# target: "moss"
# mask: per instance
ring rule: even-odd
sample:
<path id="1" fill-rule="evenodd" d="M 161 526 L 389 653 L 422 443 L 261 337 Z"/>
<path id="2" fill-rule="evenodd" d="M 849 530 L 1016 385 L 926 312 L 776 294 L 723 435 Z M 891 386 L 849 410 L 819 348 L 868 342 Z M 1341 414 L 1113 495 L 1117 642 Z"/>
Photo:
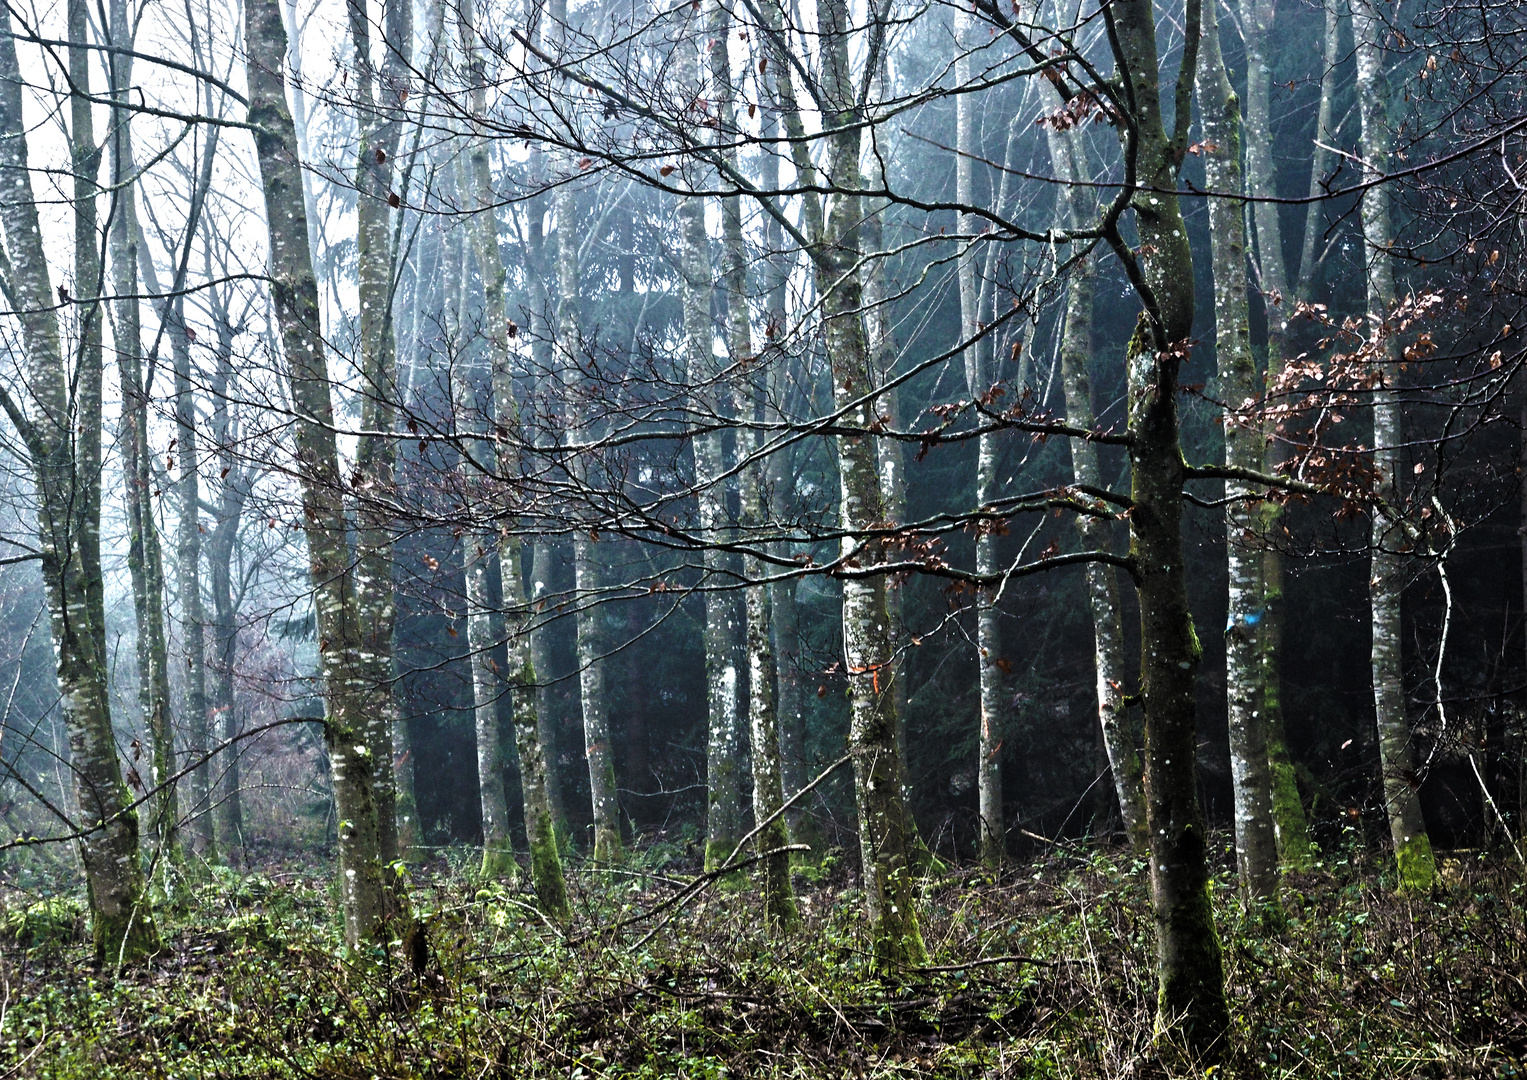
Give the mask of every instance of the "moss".
<path id="1" fill-rule="evenodd" d="M 921 876 L 941 879 L 949 873 L 949 866 L 938 857 L 927 845 L 919 833 L 915 835 L 910 860 L 915 871 Z"/>
<path id="2" fill-rule="evenodd" d="M 1436 881 L 1436 862 L 1434 852 L 1427 833 L 1421 833 L 1396 847 L 1395 855 L 1398 874 L 1398 891 L 1402 894 L 1412 895 L 1429 893 Z"/>
<path id="3" fill-rule="evenodd" d="M 518 868 L 514 860 L 512 850 L 507 840 L 484 845 L 481 867 L 481 875 L 488 879 L 508 878 L 513 879 L 518 877 Z"/>
<path id="4" fill-rule="evenodd" d="M 1309 837 L 1307 821 L 1299 792 L 1295 770 L 1288 757 L 1287 750 L 1280 742 L 1275 746 L 1270 743 L 1269 749 L 1273 820 L 1280 855 L 1284 870 L 1304 871 L 1313 864 L 1316 851 Z"/>
<path id="5" fill-rule="evenodd" d="M 720 867 L 736 848 L 735 840 L 715 839 L 707 839 L 704 854 L 704 869 L 708 874 Z"/>
<path id="6" fill-rule="evenodd" d="M 158 952 L 160 948 L 158 933 L 151 914 L 145 906 L 139 906 L 119 916 L 105 917 L 96 912 L 91 926 L 96 963 L 113 965 L 134 963 Z"/>
<path id="7" fill-rule="evenodd" d="M 914 903 L 909 872 L 904 866 L 893 869 L 887 878 L 881 910 L 874 926 L 872 946 L 876 967 L 883 972 L 892 972 L 926 965 L 927 953 Z"/>
<path id="8" fill-rule="evenodd" d="M 548 815 L 543 814 L 538 838 L 530 843 L 531 875 L 539 906 L 547 917 L 558 923 L 570 923 L 571 915 L 562 864 L 557 848 L 557 839 Z"/>
<path id="9" fill-rule="evenodd" d="M 610 865 L 618 864 L 624 861 L 624 850 L 619 834 L 608 828 L 596 828 L 593 851 L 593 858 L 595 862 Z"/>

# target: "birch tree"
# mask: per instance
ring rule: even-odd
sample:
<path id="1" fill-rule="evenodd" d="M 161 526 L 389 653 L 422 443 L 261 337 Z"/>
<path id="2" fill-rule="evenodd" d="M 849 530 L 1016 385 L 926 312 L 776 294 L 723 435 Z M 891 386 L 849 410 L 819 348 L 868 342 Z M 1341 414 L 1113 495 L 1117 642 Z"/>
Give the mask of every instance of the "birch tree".
<path id="1" fill-rule="evenodd" d="M 1002 699 L 1000 616 L 996 603 L 1000 586 L 978 586 L 976 594 L 979 734 L 977 768 L 979 854 L 985 866 L 998 866 L 1003 860 L 1005 846 L 1001 762 L 1002 735 L 1000 714 Z M 978 234 L 984 230 L 976 215 L 967 212 L 960 215 L 957 275 L 961 315 L 960 337 L 970 341 L 963 353 L 966 388 L 971 400 L 979 400 L 991 389 L 994 382 L 990 337 L 981 333 L 982 314 Z M 976 100 L 973 94 L 959 94 L 956 98 L 956 200 L 962 207 L 976 206 L 974 178 L 978 148 L 976 144 Z M 974 503 L 984 511 L 997 495 L 997 432 L 984 430 L 977 438 Z M 971 14 L 962 10 L 955 18 L 955 78 L 957 85 L 969 85 L 972 74 L 971 54 L 976 45 L 975 22 Z M 989 576 L 997 574 L 996 530 L 976 526 L 975 562 L 978 575 Z"/>
<path id="2" fill-rule="evenodd" d="M 891 686 L 893 654 L 884 575 L 872 572 L 881 555 L 876 542 L 865 539 L 875 524 L 885 520 L 874 440 L 869 431 L 876 418 L 868 343 L 862 318 L 863 289 L 859 273 L 861 201 L 862 110 L 849 59 L 852 23 L 844 0 L 826 0 L 818 5 L 817 26 L 821 51 L 821 101 L 830 126 L 824 171 L 838 192 L 823 213 L 819 240 L 812 252 L 813 269 L 822 304 L 824 344 L 832 377 L 834 402 L 846 425 L 865 433 L 834 436 L 839 476 L 839 517 L 844 536 L 840 558 L 844 568 L 842 609 L 845 667 L 849 678 L 850 723 L 849 748 L 854 758 L 856 800 L 867 911 L 876 961 L 891 967 L 921 964 L 926 955 L 915 905 L 912 841 L 903 793 L 903 767 L 895 737 L 896 721 Z"/>
<path id="3" fill-rule="evenodd" d="M 1370 580 L 1372 681 L 1385 802 L 1401 892 L 1428 892 L 1436 878 L 1435 859 L 1420 804 L 1409 721 L 1406 716 L 1401 649 L 1401 599 L 1405 562 L 1397 550 L 1406 539 L 1394 522 L 1376 510 L 1372 515 Z M 1378 182 L 1362 193 L 1361 218 L 1366 251 L 1366 287 L 1372 360 L 1377 366 L 1378 387 L 1373 394 L 1373 464 L 1378 473 L 1378 496 L 1398 506 L 1402 413 L 1395 389 L 1397 354 L 1386 324 L 1395 302 L 1389 187 Z M 1353 21 L 1364 180 L 1380 180 L 1389 169 L 1391 141 L 1383 43 L 1388 28 L 1369 0 L 1354 0 Z"/>
<path id="4" fill-rule="evenodd" d="M 737 606 L 727 573 L 729 556 L 718 548 L 728 530 L 724 454 L 720 424 L 726 421 L 728 391 L 713 356 L 714 329 L 711 316 L 713 274 L 703 195 L 682 196 L 678 210 L 682 236 L 683 322 L 687 381 L 691 388 L 693 413 L 702 429 L 692 437 L 699 533 L 706 540 L 703 644 L 707 694 L 707 820 L 705 867 L 710 871 L 732 854 L 738 839 L 741 814 L 738 760 L 740 752 Z M 701 91 L 697 53 L 699 42 L 681 29 L 674 63 L 680 83 Z M 698 175 L 691 180 L 692 188 L 702 186 Z"/>
<path id="5" fill-rule="evenodd" d="M 1101 562 L 1087 563 L 1086 584 L 1093 633 L 1096 698 L 1101 733 L 1123 826 L 1131 848 L 1143 855 L 1149 845 L 1138 732 L 1130 720 L 1125 701 L 1125 664 L 1119 588 L 1115 566 Z M 1067 419 L 1076 427 L 1090 431 L 1095 425 L 1089 368 L 1093 354 L 1094 259 L 1089 255 L 1078 260 L 1067 281 L 1060 345 L 1061 372 Z M 1085 146 L 1074 129 L 1052 130 L 1046 132 L 1052 168 L 1060 184 L 1057 194 L 1059 224 L 1063 233 L 1074 233 L 1097 211 L 1096 201 L 1086 197 L 1083 187 L 1071 181 L 1090 175 Z M 1091 439 L 1069 440 L 1073 479 L 1080 489 L 1102 490 L 1098 447 Z M 1102 551 L 1108 548 L 1107 525 L 1091 515 L 1077 515 L 1078 529 L 1086 546 Z"/>
<path id="6" fill-rule="evenodd" d="M 1263 463 L 1263 437 L 1257 418 L 1258 388 L 1251 341 L 1247 287 L 1247 254 L 1242 175 L 1241 101 L 1231 88 L 1221 48 L 1215 0 L 1203 7 L 1203 32 L 1197 80 L 1206 182 L 1218 196 L 1208 200 L 1219 395 L 1226 404 L 1223 423 L 1225 465 L 1232 469 L 1259 470 Z M 1235 817 L 1236 852 L 1243 900 L 1249 908 L 1278 907 L 1278 867 L 1266 736 L 1261 710 L 1263 703 L 1261 624 L 1265 615 L 1260 553 L 1257 549 L 1254 493 L 1247 481 L 1227 480 L 1225 517 L 1228 576 L 1228 616 L 1224 635 L 1226 654 L 1226 698 Z"/>
<path id="7" fill-rule="evenodd" d="M 1326 4 L 1321 56 L 1322 68 L 1307 213 L 1298 278 L 1291 291 L 1284 257 L 1271 126 L 1272 58 L 1268 46 L 1276 21 L 1276 5 L 1270 0 L 1241 0 L 1239 25 L 1246 44 L 1247 84 L 1244 119 L 1247 192 L 1258 200 L 1251 205 L 1256 237 L 1255 260 L 1268 323 L 1265 385 L 1272 389 L 1281 381 L 1288 344 L 1290 311 L 1301 301 L 1308 302 L 1323 209 L 1321 184 L 1328 169 L 1336 64 L 1338 18 L 1334 4 Z M 1279 503 L 1267 499 L 1259 508 L 1257 528 L 1262 544 L 1262 612 L 1257 634 L 1261 667 L 1260 710 L 1268 748 L 1274 829 L 1280 858 L 1288 869 L 1306 869 L 1314 856 L 1308 825 L 1286 741 L 1281 689 L 1281 663 L 1284 602 L 1284 568 L 1275 533 L 1282 515 Z M 1265 432 L 1264 471 L 1277 473 L 1283 465 L 1284 445 L 1275 428 Z"/>

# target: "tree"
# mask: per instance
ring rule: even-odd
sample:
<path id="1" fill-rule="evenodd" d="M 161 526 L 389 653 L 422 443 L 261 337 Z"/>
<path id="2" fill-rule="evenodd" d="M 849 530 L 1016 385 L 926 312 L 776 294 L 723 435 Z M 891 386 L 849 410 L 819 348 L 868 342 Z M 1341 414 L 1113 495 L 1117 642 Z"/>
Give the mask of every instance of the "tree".
<path id="1" fill-rule="evenodd" d="M 29 399 L 24 407 L 6 390 L 0 402 L 25 445 L 37 490 L 38 546 L 54 644 L 59 694 L 81 820 L 77 828 L 89 895 L 94 948 L 97 959 L 117 963 L 138 959 L 158 948 L 157 931 L 146 898 L 138 850 L 138 822 L 124 780 L 111 729 L 99 537 L 101 397 L 99 265 L 94 263 L 97 148 L 92 131 L 86 6 L 78 0 L 69 9 L 72 146 L 75 183 L 76 289 L 90 291 L 75 303 L 66 290 L 57 295 L 78 314 L 81 347 L 72 366 L 65 356 L 29 165 L 22 81 L 9 9 L 0 13 L 0 171 L 13 179 L 12 196 L 0 202 L 9 265 L 4 276 L 21 324 Z"/>
<path id="2" fill-rule="evenodd" d="M 1436 876 L 1435 861 L 1418 796 L 1409 723 L 1406 718 L 1401 657 L 1401 599 L 1404 561 L 1399 549 L 1408 539 L 1385 514 L 1372 513 L 1370 590 L 1372 634 L 1372 678 L 1385 800 L 1401 891 L 1428 892 Z M 1396 299 L 1390 253 L 1393 242 L 1389 208 L 1390 192 L 1383 183 L 1375 183 L 1362 194 L 1361 216 L 1366 253 L 1366 290 L 1373 337 L 1370 347 L 1379 382 L 1372 399 L 1374 466 L 1378 474 L 1378 497 L 1394 503 L 1399 492 L 1398 473 L 1402 415 L 1393 386 L 1397 355 L 1386 324 Z M 1352 11 L 1365 180 L 1380 180 L 1389 169 L 1391 140 L 1381 41 L 1387 29 L 1368 0 L 1358 0 Z"/>
<path id="3" fill-rule="evenodd" d="M 1257 471 L 1263 464 L 1262 426 L 1246 414 L 1258 401 L 1255 359 L 1252 354 L 1247 291 L 1245 214 L 1238 198 L 1243 195 L 1241 103 L 1231 87 L 1222 51 L 1215 7 L 1212 2 L 1204 8 L 1202 53 L 1197 78 L 1206 181 L 1216 196 L 1208 201 L 1214 284 L 1215 348 L 1221 397 L 1227 405 L 1223 420 L 1226 468 Z M 1226 524 L 1229 593 L 1226 631 L 1226 689 L 1235 808 L 1236 851 L 1243 899 L 1249 908 L 1278 906 L 1278 868 L 1266 732 L 1263 722 L 1263 648 L 1259 634 L 1265 614 L 1262 561 L 1255 542 L 1253 492 L 1247 482 L 1231 480 L 1226 484 Z"/>
<path id="4" fill-rule="evenodd" d="M 307 225 L 295 129 L 286 102 L 283 68 L 287 39 L 276 0 L 255 0 L 245 6 L 245 38 L 248 50 L 249 122 L 254 130 L 269 241 L 271 292 L 279 328 L 292 407 L 296 465 L 300 484 L 325 694 L 325 734 L 339 824 L 340 886 L 346 945 L 355 950 L 376 941 L 395 913 L 395 902 L 384 880 L 370 733 L 378 690 L 368 652 L 369 627 L 363 625 L 342 497 L 329 381 Z"/>

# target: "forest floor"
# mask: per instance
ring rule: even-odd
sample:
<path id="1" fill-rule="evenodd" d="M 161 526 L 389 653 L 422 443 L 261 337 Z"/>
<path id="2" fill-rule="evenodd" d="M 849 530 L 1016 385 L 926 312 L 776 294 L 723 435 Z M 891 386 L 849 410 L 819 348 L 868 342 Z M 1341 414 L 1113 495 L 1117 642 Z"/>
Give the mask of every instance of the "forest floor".
<path id="1" fill-rule="evenodd" d="M 420 973 L 394 953 L 341 959 L 328 868 L 310 862 L 271 860 L 251 873 L 219 869 L 160 913 L 166 948 L 153 962 L 117 971 L 91 966 L 77 900 L 9 896 L 0 910 L 0 1078 L 173 1078 L 760 1077 L 1152 1077 L 1178 1076 L 1153 1049 L 1152 938 L 1145 869 L 1138 859 L 1076 848 L 992 876 L 956 872 L 926 883 L 922 912 L 932 966 L 887 980 L 874 975 L 864 950 L 862 899 L 841 869 L 820 885 L 800 881 L 805 930 L 781 941 L 763 934 L 752 889 L 738 883 L 613 931 L 599 931 L 672 898 L 685 875 L 644 853 L 621 875 L 574 873 L 578 921 L 565 937 L 543 924 L 520 889 L 473 879 L 465 850 L 414 871 L 414 902 L 427 930 L 429 960 Z M 1215 879 L 1237 1042 L 1235 1073 L 1273 1078 L 1527 1077 L 1527 905 L 1520 866 L 1472 854 L 1447 861 L 1448 884 L 1428 899 L 1396 900 L 1381 877 L 1382 860 L 1359 851 L 1287 881 L 1291 920 L 1282 935 L 1260 938 L 1238 923 L 1229 871 Z"/>

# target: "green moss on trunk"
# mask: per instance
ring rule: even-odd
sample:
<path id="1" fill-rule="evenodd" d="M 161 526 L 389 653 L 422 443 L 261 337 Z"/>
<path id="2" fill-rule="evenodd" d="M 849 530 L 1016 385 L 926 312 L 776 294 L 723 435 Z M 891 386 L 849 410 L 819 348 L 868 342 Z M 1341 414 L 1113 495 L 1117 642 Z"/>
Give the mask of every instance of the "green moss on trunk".
<path id="1" fill-rule="evenodd" d="M 1415 895 L 1429 893 L 1436 881 L 1436 862 L 1434 852 L 1427 833 L 1422 833 L 1396 846 L 1395 854 L 1398 876 L 1398 891 L 1403 894 Z"/>

